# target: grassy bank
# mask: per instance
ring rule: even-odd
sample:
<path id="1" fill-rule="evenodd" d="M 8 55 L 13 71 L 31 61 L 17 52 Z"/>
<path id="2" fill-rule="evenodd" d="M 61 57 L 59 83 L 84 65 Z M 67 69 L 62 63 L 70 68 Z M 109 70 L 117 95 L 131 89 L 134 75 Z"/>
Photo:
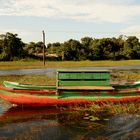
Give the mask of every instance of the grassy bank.
<path id="1" fill-rule="evenodd" d="M 44 66 L 42 61 L 18 61 L 4 62 L 0 62 L 0 68 L 1 70 L 10 69 L 20 69 L 27 68 L 25 69 L 30 68 L 57 68 L 74 67 L 78 67 L 95 66 L 121 66 L 136 65 L 140 65 L 140 60 L 128 60 L 116 61 L 112 61 L 106 60 L 108 61 L 47 61 L 45 67 Z"/>

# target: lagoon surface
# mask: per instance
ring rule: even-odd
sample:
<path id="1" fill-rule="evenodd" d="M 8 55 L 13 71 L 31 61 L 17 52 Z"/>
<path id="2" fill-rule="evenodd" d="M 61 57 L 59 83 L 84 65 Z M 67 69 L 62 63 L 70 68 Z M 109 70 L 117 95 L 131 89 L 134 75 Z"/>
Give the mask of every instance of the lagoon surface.
<path id="1" fill-rule="evenodd" d="M 46 69 L 24 69 L 8 70 L 0 70 L 0 75 L 18 75 L 22 74 L 20 75 L 25 74 L 48 74 L 55 73 L 57 69 L 55 68 L 48 68 Z M 96 69 L 101 70 L 105 70 L 103 69 L 108 70 L 119 70 L 134 69 L 140 69 L 140 65 L 134 65 L 132 66 L 117 66 L 101 67 L 86 67 L 70 68 L 64 68 L 67 69 L 81 69 L 94 70 L 98 70 Z"/>
<path id="2" fill-rule="evenodd" d="M 140 139 L 140 116 L 136 115 L 126 114 L 119 114 L 121 115 L 107 117 L 106 121 L 101 119 L 99 120 L 87 119 L 87 112 L 81 111 L 73 111 L 68 109 L 60 108 L 28 108 L 18 107 L 12 106 L 0 100 L 0 139 L 5 140 L 109 140 L 136 140 Z"/>

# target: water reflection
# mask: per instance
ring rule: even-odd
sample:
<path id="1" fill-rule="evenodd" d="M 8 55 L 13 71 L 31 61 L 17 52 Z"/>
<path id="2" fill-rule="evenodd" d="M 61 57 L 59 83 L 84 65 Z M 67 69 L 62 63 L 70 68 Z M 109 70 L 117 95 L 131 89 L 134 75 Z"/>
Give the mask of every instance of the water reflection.
<path id="1" fill-rule="evenodd" d="M 39 140 L 59 140 L 63 139 L 70 140 L 74 140 L 85 139 L 87 133 L 91 132 L 95 133 L 97 129 L 100 129 L 104 126 L 97 123 L 92 123 L 88 121 L 83 119 L 84 113 L 85 112 L 79 113 L 81 112 L 70 110 L 72 109 L 56 108 L 27 108 L 17 107 L 13 107 L 4 112 L 0 117 L 0 138 L 13 139 L 18 139 L 22 140 L 26 139 Z"/>
<path id="2" fill-rule="evenodd" d="M 13 121 L 15 120 L 18 121 L 22 121 L 28 119 L 34 119 L 39 118 L 50 117 L 46 115 L 51 115 L 53 116 L 52 119 L 56 119 L 56 116 L 59 114 L 66 112 L 71 112 L 71 110 L 70 109 L 66 109 L 53 107 L 48 107 L 50 108 L 44 107 L 26 107 L 14 106 L 16 107 L 12 107 L 8 109 L 6 110 L 8 111 L 3 112 L 0 117 L 0 120 L 3 121 L 8 121 L 9 119 Z"/>
<path id="3" fill-rule="evenodd" d="M 10 107 L 11 109 L 11 104 L 9 104 L 4 101 L 0 99 L 0 116 L 6 112 Z"/>
<path id="4" fill-rule="evenodd" d="M 138 115 L 123 114 L 113 117 L 109 118 L 109 121 L 101 121 L 103 120 L 95 121 L 85 120 L 85 114 L 87 114 L 87 112 L 81 111 L 83 112 L 75 111 L 67 108 L 36 108 L 10 107 L 12 108 L 5 107 L 5 111 L 0 115 L 0 139 L 13 140 L 49 140 L 93 140 L 91 139 L 100 140 L 107 140 L 105 139 L 114 140 L 133 140 L 140 139 L 140 116 Z"/>

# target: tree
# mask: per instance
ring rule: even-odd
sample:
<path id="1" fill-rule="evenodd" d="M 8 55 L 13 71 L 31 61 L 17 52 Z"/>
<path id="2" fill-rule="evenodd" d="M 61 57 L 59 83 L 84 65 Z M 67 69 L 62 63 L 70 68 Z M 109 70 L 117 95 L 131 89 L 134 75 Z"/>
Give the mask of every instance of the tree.
<path id="1" fill-rule="evenodd" d="M 81 38 L 81 43 L 82 45 L 87 47 L 91 45 L 93 40 L 91 37 L 83 37 L 85 38 Z"/>
<path id="2" fill-rule="evenodd" d="M 66 42 L 65 41 L 63 45 L 64 53 L 64 59 L 67 60 L 72 60 L 76 61 L 85 59 L 85 56 L 84 49 L 80 42 L 76 40 L 70 39 L 70 40 Z"/>
<path id="3" fill-rule="evenodd" d="M 27 54 L 33 55 L 37 55 L 38 53 L 42 53 L 43 47 L 43 42 L 39 41 L 41 42 L 34 43 L 36 42 L 30 42 L 30 43 L 25 45 L 24 50 L 25 50 L 29 53 Z"/>
<path id="4" fill-rule="evenodd" d="M 3 60 L 12 60 L 16 58 L 23 58 L 25 54 L 23 49 L 24 45 L 24 44 L 18 36 L 17 34 L 13 34 L 8 32 L 4 35 L 5 34 L 0 35 L 0 52 L 1 50 L 0 59 Z"/>
<path id="5" fill-rule="evenodd" d="M 91 37 L 83 37 L 85 38 L 81 38 L 81 44 L 83 45 L 85 56 L 85 58 L 90 60 L 92 56 L 92 52 L 91 54 L 92 50 L 92 46 L 93 40 Z"/>
<path id="6" fill-rule="evenodd" d="M 24 50 L 28 52 L 28 54 L 33 54 L 37 51 L 35 51 L 36 46 L 35 42 L 30 42 L 30 43 L 25 45 Z"/>
<path id="7" fill-rule="evenodd" d="M 35 52 L 36 54 L 41 53 L 42 53 L 44 44 L 42 41 L 40 41 L 36 43 L 35 48 Z M 45 50 L 46 52 L 46 47 Z"/>
<path id="8" fill-rule="evenodd" d="M 47 47 L 47 52 L 51 54 L 55 54 L 53 53 L 57 54 L 58 53 L 61 46 L 62 45 L 58 42 L 54 43 L 49 43 Z"/>
<path id="9" fill-rule="evenodd" d="M 123 54 L 126 58 L 127 59 L 133 59 L 140 58 L 139 55 L 140 57 L 139 52 L 140 46 L 139 39 L 135 36 L 129 36 L 125 42 L 123 48 Z"/>

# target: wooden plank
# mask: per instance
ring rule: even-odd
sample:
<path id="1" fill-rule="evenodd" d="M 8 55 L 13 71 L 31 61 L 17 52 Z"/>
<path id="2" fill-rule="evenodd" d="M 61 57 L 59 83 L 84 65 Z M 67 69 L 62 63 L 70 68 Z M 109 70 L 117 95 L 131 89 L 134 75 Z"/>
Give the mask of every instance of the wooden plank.
<path id="1" fill-rule="evenodd" d="M 61 86 L 56 88 L 59 90 L 113 90 L 115 89 L 111 86 Z"/>
<path id="2" fill-rule="evenodd" d="M 94 80 L 96 81 L 92 80 L 59 80 L 58 82 L 58 86 L 109 86 L 110 85 L 110 81 L 108 80 Z"/>
<path id="3" fill-rule="evenodd" d="M 58 79 L 62 80 L 60 79 L 67 79 L 67 80 L 71 79 L 69 80 L 74 79 L 78 79 L 76 80 L 80 79 L 78 80 L 83 79 L 94 79 L 92 80 L 97 79 L 110 79 L 110 74 L 108 73 L 95 73 L 85 72 L 87 73 L 83 72 L 75 73 L 65 72 L 67 73 L 59 73 L 58 78 Z"/>

